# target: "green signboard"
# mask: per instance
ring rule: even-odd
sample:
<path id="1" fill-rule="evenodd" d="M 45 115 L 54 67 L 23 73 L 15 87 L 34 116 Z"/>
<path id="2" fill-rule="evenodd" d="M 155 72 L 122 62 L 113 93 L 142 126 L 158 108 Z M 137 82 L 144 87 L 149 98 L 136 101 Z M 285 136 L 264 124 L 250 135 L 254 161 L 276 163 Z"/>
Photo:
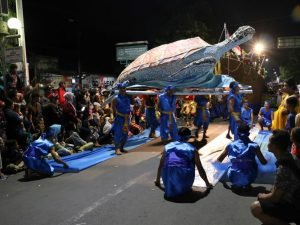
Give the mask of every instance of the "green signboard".
<path id="1" fill-rule="evenodd" d="M 116 44 L 116 60 L 119 61 L 130 61 L 134 60 L 139 56 L 148 51 L 148 42 L 144 41 L 140 41 L 142 42 L 134 42 L 120 43 Z"/>

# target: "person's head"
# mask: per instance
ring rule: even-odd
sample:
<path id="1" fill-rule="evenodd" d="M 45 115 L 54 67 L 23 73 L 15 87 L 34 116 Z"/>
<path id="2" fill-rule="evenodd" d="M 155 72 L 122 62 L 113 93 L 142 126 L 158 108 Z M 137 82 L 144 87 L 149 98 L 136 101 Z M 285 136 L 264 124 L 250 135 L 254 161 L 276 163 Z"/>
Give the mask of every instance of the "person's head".
<path id="1" fill-rule="evenodd" d="M 74 99 L 74 94 L 71 92 L 66 92 L 64 95 L 65 100 L 69 103 L 72 103 Z"/>
<path id="2" fill-rule="evenodd" d="M 119 93 L 119 94 L 124 95 L 126 94 L 126 91 L 127 83 L 125 82 L 121 83 L 119 83 L 117 87 L 118 87 Z"/>
<path id="3" fill-rule="evenodd" d="M 185 127 L 181 127 L 178 131 L 178 135 L 179 135 L 181 141 L 187 142 L 189 139 L 191 135 L 191 132 L 189 128 Z"/>
<path id="4" fill-rule="evenodd" d="M 264 104 L 264 106 L 267 110 L 270 109 L 270 102 L 269 101 L 265 101 Z"/>
<path id="5" fill-rule="evenodd" d="M 239 83 L 235 81 L 234 81 L 232 82 L 231 82 L 229 86 L 231 90 L 232 93 L 237 94 L 239 93 L 240 88 L 239 87 Z"/>
<path id="6" fill-rule="evenodd" d="M 274 130 L 272 135 L 269 140 L 268 149 L 271 152 L 276 155 L 279 155 L 283 153 L 288 152 L 288 150 L 290 143 L 290 136 L 288 132 L 289 131 L 281 130 Z"/>
<path id="7" fill-rule="evenodd" d="M 289 111 L 294 111 L 298 104 L 298 99 L 297 97 L 293 95 L 293 96 L 288 97 L 286 101 L 287 109 Z"/>
<path id="8" fill-rule="evenodd" d="M 59 81 L 59 87 L 65 88 L 65 82 L 61 81 L 60 83 Z"/>
<path id="9" fill-rule="evenodd" d="M 15 101 L 17 101 L 17 97 L 18 93 L 16 89 L 10 89 L 7 94 L 7 97 Z"/>
<path id="10" fill-rule="evenodd" d="M 52 140 L 57 138 L 57 136 L 61 133 L 62 127 L 61 125 L 55 124 L 53 125 L 52 125 L 46 129 L 46 133 L 45 138 Z"/>
<path id="11" fill-rule="evenodd" d="M 241 123 L 238 127 L 238 135 L 249 136 L 250 132 L 250 128 L 247 124 L 243 123 Z"/>
<path id="12" fill-rule="evenodd" d="M 249 108 L 249 104 L 248 100 L 245 100 L 243 104 L 243 106 L 246 110 L 247 109 Z"/>
<path id="13" fill-rule="evenodd" d="M 16 75 L 17 73 L 18 66 L 16 64 L 12 64 L 9 66 L 9 70 L 10 74 Z"/>
<path id="14" fill-rule="evenodd" d="M 94 111 L 94 112 L 98 112 L 100 109 L 100 104 L 98 102 L 94 102 L 93 104 L 94 108 L 93 107 Z"/>
<path id="15" fill-rule="evenodd" d="M 172 96 L 174 94 L 175 88 L 175 87 L 171 85 L 167 85 L 169 86 L 166 86 L 165 90 L 167 94 L 167 95 Z"/>
<path id="16" fill-rule="evenodd" d="M 282 89 L 282 92 L 289 94 L 294 94 L 296 92 L 297 88 L 296 83 L 294 79 L 289 79 L 285 81 Z"/>
<path id="17" fill-rule="evenodd" d="M 296 145 L 297 148 L 300 148 L 300 127 L 296 127 L 292 129 L 291 134 L 291 138 L 292 142 Z"/>
<path id="18" fill-rule="evenodd" d="M 6 98 L 5 103 L 5 107 L 9 109 L 13 109 L 14 105 L 14 103 L 12 99 L 8 98 Z"/>

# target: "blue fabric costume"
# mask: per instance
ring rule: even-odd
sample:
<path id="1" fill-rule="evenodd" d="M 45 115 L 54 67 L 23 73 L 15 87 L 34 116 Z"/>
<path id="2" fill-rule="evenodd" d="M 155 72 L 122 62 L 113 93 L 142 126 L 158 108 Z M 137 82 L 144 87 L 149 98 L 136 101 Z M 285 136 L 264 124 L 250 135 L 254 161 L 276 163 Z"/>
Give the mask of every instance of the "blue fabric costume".
<path id="1" fill-rule="evenodd" d="M 254 111 L 250 108 L 249 107 L 247 111 L 243 106 L 241 109 L 241 118 L 243 122 L 249 126 L 251 126 L 252 125 L 251 120 L 251 116 L 253 112 Z"/>
<path id="2" fill-rule="evenodd" d="M 262 118 L 262 122 L 264 127 L 267 127 L 271 125 L 272 124 L 272 120 L 271 115 L 272 115 L 272 111 L 270 108 L 268 112 L 265 107 L 263 107 L 261 108 Z"/>
<path id="3" fill-rule="evenodd" d="M 233 87 L 228 97 L 228 106 L 229 104 L 230 99 L 234 99 L 233 112 L 232 114 L 231 112 L 229 120 L 231 132 L 232 132 L 234 136 L 234 140 L 237 140 L 238 138 L 238 125 L 236 120 L 233 115 L 233 113 L 235 114 L 239 117 L 241 117 L 240 112 L 241 114 L 242 100 L 242 95 L 239 94 L 237 95 L 234 94 L 234 90 L 237 86 L 238 84 L 236 83 Z"/>
<path id="4" fill-rule="evenodd" d="M 239 134 L 239 139 L 233 142 L 227 146 L 228 152 L 228 156 L 231 163 L 228 170 L 227 174 L 230 181 L 232 185 L 240 187 L 249 185 L 254 182 L 257 176 L 258 171 L 258 167 L 255 158 L 256 154 L 256 150 L 260 147 L 249 139 L 248 134 Z"/>
<path id="5" fill-rule="evenodd" d="M 129 125 L 130 104 L 130 100 L 129 96 L 125 95 L 123 96 L 119 94 L 118 94 L 115 99 L 116 103 L 116 113 L 115 118 L 112 129 L 114 133 L 114 141 L 116 148 L 118 148 L 127 141 Z"/>
<path id="6" fill-rule="evenodd" d="M 54 173 L 54 168 L 48 163 L 46 158 L 54 144 L 45 137 L 53 136 L 57 136 L 60 132 L 61 128 L 61 125 L 59 125 L 55 124 L 55 125 L 50 126 L 49 132 L 47 134 L 43 133 L 41 137 L 38 139 L 32 142 L 24 153 L 23 160 L 27 168 L 28 168 L 41 173 L 50 175 Z"/>
<path id="7" fill-rule="evenodd" d="M 206 96 L 201 96 L 199 95 L 195 97 L 195 101 L 197 104 L 197 110 L 196 115 L 194 121 L 194 125 L 198 127 L 199 129 L 202 125 L 204 130 L 205 129 L 207 129 L 209 124 L 210 114 L 209 110 L 206 106 L 208 101 L 205 97 Z"/>
<path id="8" fill-rule="evenodd" d="M 165 158 L 164 165 L 162 171 L 162 177 L 165 189 L 165 196 L 169 198 L 180 196 L 190 190 L 193 184 L 195 176 L 195 169 L 194 154 L 195 148 L 188 143 L 176 141 L 170 143 L 165 146 Z"/>
<path id="9" fill-rule="evenodd" d="M 178 140 L 178 132 L 177 125 L 175 120 L 174 113 L 176 109 L 176 96 L 172 95 L 172 96 L 167 95 L 167 93 L 162 93 L 164 94 L 159 95 L 159 108 L 161 111 L 160 131 L 161 139 L 163 140 L 167 140 L 168 138 L 168 133 L 170 132 L 171 137 L 174 141 Z M 173 125 L 172 126 L 171 130 L 169 130 L 169 125 Z"/>
<path id="10" fill-rule="evenodd" d="M 147 127 L 151 127 L 152 130 L 155 130 L 158 126 L 158 122 L 156 117 L 155 102 L 154 98 L 153 96 L 149 96 L 146 100 L 145 102 L 146 108 L 146 121 Z"/>

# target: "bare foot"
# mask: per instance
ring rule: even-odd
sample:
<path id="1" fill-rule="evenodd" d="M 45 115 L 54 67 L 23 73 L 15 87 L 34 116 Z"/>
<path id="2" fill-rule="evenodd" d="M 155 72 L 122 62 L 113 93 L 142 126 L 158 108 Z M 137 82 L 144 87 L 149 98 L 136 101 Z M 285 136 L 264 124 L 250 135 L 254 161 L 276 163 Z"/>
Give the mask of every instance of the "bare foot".
<path id="1" fill-rule="evenodd" d="M 127 150 L 121 149 L 121 152 L 124 153 L 128 153 L 128 151 Z"/>
<path id="2" fill-rule="evenodd" d="M 228 133 L 226 136 L 227 139 L 232 139 L 232 138 Z"/>
<path id="3" fill-rule="evenodd" d="M 122 155 L 121 151 L 119 149 L 115 151 L 115 154 L 118 155 Z"/>

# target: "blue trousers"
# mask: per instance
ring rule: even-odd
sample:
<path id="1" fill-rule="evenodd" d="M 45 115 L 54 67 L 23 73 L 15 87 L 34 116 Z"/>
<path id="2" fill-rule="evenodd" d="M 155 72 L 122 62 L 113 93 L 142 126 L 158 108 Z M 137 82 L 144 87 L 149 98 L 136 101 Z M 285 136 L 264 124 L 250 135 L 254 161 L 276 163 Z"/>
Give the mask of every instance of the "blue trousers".
<path id="1" fill-rule="evenodd" d="M 163 113 L 161 114 L 160 123 L 160 135 L 162 140 L 168 140 L 169 132 L 170 134 L 170 135 L 173 140 L 173 141 L 177 141 L 179 139 L 178 135 L 178 131 L 176 122 L 173 114 L 172 117 L 172 127 L 170 131 L 169 126 L 170 122 L 169 119 L 169 115 Z"/>
<path id="2" fill-rule="evenodd" d="M 155 108 L 147 108 L 146 111 L 146 123 L 147 127 L 149 127 L 153 130 L 155 130 L 158 126 L 158 122 L 156 118 L 156 113 L 154 112 L 156 112 Z"/>
<path id="3" fill-rule="evenodd" d="M 125 132 L 123 129 L 124 121 L 125 123 L 125 118 L 117 115 L 115 118 L 113 126 L 114 137 L 114 141 L 116 148 L 119 148 L 126 143 L 128 136 L 128 131 Z M 129 118 L 127 122 L 128 126 L 128 130 L 129 128 Z"/>

